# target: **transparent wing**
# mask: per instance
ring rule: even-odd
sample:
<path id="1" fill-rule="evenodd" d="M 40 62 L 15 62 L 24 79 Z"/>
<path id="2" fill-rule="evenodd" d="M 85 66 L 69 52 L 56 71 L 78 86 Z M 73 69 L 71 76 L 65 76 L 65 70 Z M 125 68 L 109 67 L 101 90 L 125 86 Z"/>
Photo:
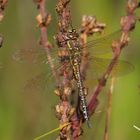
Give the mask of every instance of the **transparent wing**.
<path id="1" fill-rule="evenodd" d="M 57 83 L 61 81 L 57 79 L 56 79 L 52 73 L 51 70 L 46 71 L 48 72 L 43 72 L 35 76 L 30 79 L 27 80 L 24 86 L 24 91 L 27 92 L 35 92 L 33 91 L 38 92 L 42 91 L 40 92 L 46 92 L 51 89 L 53 89 L 61 83 Z M 63 66 L 62 64 L 61 66 L 57 66 L 56 69 L 56 73 L 60 73 L 59 72 L 60 70 Z M 57 74 L 57 76 L 60 75 L 58 74 Z M 56 77 L 58 78 L 60 77 Z"/>
<path id="2" fill-rule="evenodd" d="M 101 78 L 102 74 L 103 75 L 111 61 L 111 59 L 101 58 L 95 57 L 93 57 L 89 59 L 89 66 L 87 70 L 87 75 L 86 79 L 90 81 L 91 81 Z M 113 68 L 112 73 L 111 71 L 111 76 L 117 76 L 115 77 L 122 76 L 131 72 L 134 70 L 134 66 L 130 63 L 126 61 L 122 60 L 119 60 L 115 65 Z"/>
<path id="3" fill-rule="evenodd" d="M 52 79 L 51 75 L 47 75 L 46 77 L 46 73 L 41 73 L 37 75 L 32 78 L 27 80 L 25 83 L 24 87 L 22 88 L 24 88 L 24 92 L 35 92 L 33 91 L 37 92 L 41 91 L 45 91 L 46 86 L 49 86 L 47 84 L 49 84 L 49 79 L 51 82 L 51 77 Z M 47 82 L 48 79 L 48 83 Z"/>
<path id="4" fill-rule="evenodd" d="M 48 92 L 51 88 L 51 90 L 55 88 L 56 84 L 54 81 L 55 81 L 55 80 L 54 76 L 50 73 L 50 74 L 45 73 L 47 72 L 43 72 L 35 76 L 30 79 L 29 78 L 26 82 L 25 80 L 25 85 L 23 86 L 24 92 L 28 93 L 29 92 L 42 92 L 46 93 L 47 90 Z"/>
<path id="5" fill-rule="evenodd" d="M 41 64 L 48 64 L 47 54 L 45 50 L 46 49 L 44 49 L 40 47 L 32 47 L 28 48 L 25 48 L 18 50 L 14 53 L 12 57 L 13 57 L 13 59 L 17 61 L 23 63 L 21 62 L 26 63 Z M 58 60 L 57 55 L 56 53 L 52 53 L 52 54 L 56 55 L 51 57 L 54 59 L 51 59 L 55 62 Z"/>
<path id="6" fill-rule="evenodd" d="M 117 31 L 116 31 L 112 33 L 98 39 L 96 39 L 87 43 L 87 44 L 84 45 L 88 47 L 83 48 L 86 49 L 90 52 L 90 54 L 93 56 L 99 55 L 107 53 L 112 52 L 112 48 L 111 47 L 113 40 L 115 40 L 119 39 L 120 35 L 121 35 L 121 31 L 119 30 Z"/>

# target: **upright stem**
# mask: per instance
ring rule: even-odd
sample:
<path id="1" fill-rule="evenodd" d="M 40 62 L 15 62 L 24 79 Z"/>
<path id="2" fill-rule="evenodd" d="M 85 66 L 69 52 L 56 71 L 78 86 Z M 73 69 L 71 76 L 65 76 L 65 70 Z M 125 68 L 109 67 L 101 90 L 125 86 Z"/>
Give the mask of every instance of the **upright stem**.
<path id="1" fill-rule="evenodd" d="M 0 21 L 2 21 L 4 17 L 4 11 L 7 4 L 8 0 L 0 0 Z M 3 38 L 0 34 L 0 47 L 2 47 L 3 42 Z"/>
<path id="2" fill-rule="evenodd" d="M 50 23 L 51 19 L 51 15 L 46 12 L 46 0 L 33 0 L 36 2 L 39 13 L 37 17 L 36 18 L 38 22 L 38 25 L 40 29 L 41 34 L 40 35 L 40 42 L 42 46 L 46 52 L 48 60 L 49 63 L 53 74 L 56 80 L 57 80 L 57 77 L 54 64 L 53 63 L 50 51 L 50 48 L 52 48 L 52 46 L 48 40 L 47 32 L 47 28 Z"/>
<path id="3" fill-rule="evenodd" d="M 1 22 L 4 16 L 4 13 L 3 13 L 8 1 L 9 0 L 0 0 L 0 20 Z"/>
<path id="4" fill-rule="evenodd" d="M 106 113 L 105 129 L 104 138 L 104 140 L 109 140 L 109 132 L 110 118 L 112 106 L 112 96 L 114 88 L 115 77 L 112 77 L 109 90 L 108 95 L 108 105 Z"/>
<path id="5" fill-rule="evenodd" d="M 71 81 L 69 77 L 70 77 L 70 71 L 68 68 L 68 64 L 62 61 L 61 62 L 61 67 L 60 71 L 62 76 L 62 78 L 61 82 L 59 82 L 61 85 L 59 89 L 59 94 L 58 94 L 60 98 L 60 102 L 59 103 L 56 107 L 57 118 L 59 119 L 60 123 L 60 125 L 62 125 L 70 121 L 71 114 L 73 114 L 74 110 L 74 109 L 69 101 L 69 96 L 71 95 L 72 91 Z M 66 50 L 66 44 L 65 39 L 68 35 L 69 28 L 71 21 L 70 10 L 69 6 L 70 0 L 58 0 L 58 2 L 56 6 L 56 11 L 58 15 L 58 31 L 56 36 L 56 40 L 58 44 L 58 47 L 62 49 Z M 58 138 L 56 139 L 59 140 L 63 140 L 63 139 L 67 140 L 71 139 L 71 125 L 67 126 L 61 130 Z M 65 54 L 66 51 L 64 51 L 61 55 Z M 62 57 L 64 56 L 59 56 Z M 73 139 L 75 140 L 75 138 Z"/>

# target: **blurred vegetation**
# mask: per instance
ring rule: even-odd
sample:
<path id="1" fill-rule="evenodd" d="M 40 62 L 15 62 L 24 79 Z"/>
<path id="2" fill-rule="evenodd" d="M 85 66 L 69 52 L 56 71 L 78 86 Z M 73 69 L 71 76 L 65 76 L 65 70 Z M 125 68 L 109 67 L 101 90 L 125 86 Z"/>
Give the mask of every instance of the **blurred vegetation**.
<path id="1" fill-rule="evenodd" d="M 39 36 L 39 30 L 36 26 L 36 22 L 35 18 L 37 14 L 36 5 L 31 1 L 27 0 L 21 1 L 15 0 L 9 1 L 5 11 L 5 15 L 4 19 L 0 24 L 0 32 L 4 37 L 4 42 L 3 46 L 0 50 L 0 61 L 3 65 L 3 67 L 0 71 L 0 140 L 30 140 L 54 128 L 58 127 L 58 120 L 55 118 L 54 107 L 58 99 L 53 93 L 53 86 L 51 81 L 46 85 L 52 90 L 46 91 L 47 93 L 40 91 L 26 93 L 23 88 L 27 80 L 44 70 L 46 70 L 46 76 L 49 72 L 47 70 L 47 66 L 18 63 L 12 59 L 12 55 L 17 49 L 34 46 L 36 47 Z M 136 28 L 132 35 L 134 42 L 131 47 L 126 47 L 122 57 L 131 62 L 135 67 L 135 71 L 118 79 L 115 85 L 115 91 L 113 94 L 113 99 L 110 132 L 110 140 L 140 140 L 140 132 L 133 128 L 133 124 L 140 127 L 140 90 L 138 87 L 140 83 L 139 71 L 140 71 L 139 59 L 140 49 L 138 38 L 140 34 L 140 27 L 138 23 Z M 88 0 L 84 1 L 78 0 L 73 0 L 71 3 L 72 21 L 74 27 L 78 29 L 81 23 L 81 19 L 83 15 L 95 15 L 99 21 L 105 22 L 107 24 L 107 28 L 106 32 L 112 32 L 118 29 L 121 16 L 125 15 L 126 0 L 110 0 L 106 1 L 102 0 Z M 84 140 L 102 140 L 102 136 L 104 132 L 104 114 L 94 117 L 91 120 L 93 128 L 89 129 L 85 127 L 83 137 Z M 57 28 L 57 16 L 55 10 L 56 1 L 48 0 L 46 6 L 48 11 L 52 14 L 52 23 L 49 27 L 48 31 L 49 39 L 54 43 L 52 36 L 55 35 Z M 55 133 L 44 139 L 54 140 L 58 133 Z"/>

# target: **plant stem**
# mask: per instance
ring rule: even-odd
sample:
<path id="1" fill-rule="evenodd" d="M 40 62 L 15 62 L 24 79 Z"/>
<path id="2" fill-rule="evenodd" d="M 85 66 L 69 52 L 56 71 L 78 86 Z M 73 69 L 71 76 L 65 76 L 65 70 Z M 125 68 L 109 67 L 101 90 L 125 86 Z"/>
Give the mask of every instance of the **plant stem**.
<path id="1" fill-rule="evenodd" d="M 115 77 L 112 77 L 109 90 L 108 95 L 108 105 L 106 113 L 105 127 L 104 140 L 109 140 L 109 132 L 110 118 L 112 106 L 112 96 L 114 88 Z"/>

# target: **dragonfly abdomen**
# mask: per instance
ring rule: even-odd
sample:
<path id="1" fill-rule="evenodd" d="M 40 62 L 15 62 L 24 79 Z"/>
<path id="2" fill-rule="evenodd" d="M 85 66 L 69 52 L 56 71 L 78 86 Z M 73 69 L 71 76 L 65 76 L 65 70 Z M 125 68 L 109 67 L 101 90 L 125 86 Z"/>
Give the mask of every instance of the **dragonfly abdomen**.
<path id="1" fill-rule="evenodd" d="M 86 121 L 90 120 L 89 119 L 89 117 L 87 107 L 87 102 L 85 96 L 85 89 L 83 85 L 83 82 L 81 78 L 80 73 L 76 73 L 78 74 L 77 77 L 77 84 L 79 91 L 80 101 L 82 109 L 83 116 Z"/>

